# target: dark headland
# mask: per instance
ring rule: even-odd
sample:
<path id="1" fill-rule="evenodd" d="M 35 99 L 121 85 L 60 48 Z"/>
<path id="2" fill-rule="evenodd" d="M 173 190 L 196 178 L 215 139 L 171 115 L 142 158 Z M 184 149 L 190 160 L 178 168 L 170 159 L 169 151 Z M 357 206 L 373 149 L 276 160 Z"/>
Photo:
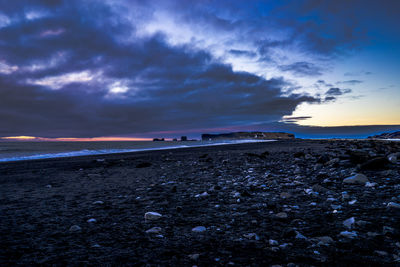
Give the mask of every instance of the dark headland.
<path id="1" fill-rule="evenodd" d="M 368 137 L 368 138 L 377 139 L 400 139 L 400 131 L 396 131 L 396 132 L 383 133 L 381 134 Z"/>
<path id="2" fill-rule="evenodd" d="M 400 264 L 400 163 L 400 142 L 373 140 L 306 140 L 289 139 L 280 141 L 120 154 L 4 163 L 0 163 L 0 266 L 29 266 L 33 265 L 76 266 L 128 265 L 133 266 L 311 266 L 394 266 Z"/>

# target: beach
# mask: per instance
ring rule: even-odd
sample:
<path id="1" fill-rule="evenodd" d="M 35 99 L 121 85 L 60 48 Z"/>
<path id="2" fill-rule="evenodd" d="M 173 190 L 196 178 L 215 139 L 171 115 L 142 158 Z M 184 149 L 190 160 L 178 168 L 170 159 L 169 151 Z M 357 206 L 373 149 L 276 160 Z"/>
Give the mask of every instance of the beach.
<path id="1" fill-rule="evenodd" d="M 344 266 L 348 265 L 391 266 L 400 264 L 400 143 L 381 140 L 301 140 L 295 139 L 271 142 L 249 143 L 113 154 L 83 156 L 0 163 L 0 266 L 20 266 L 39 265 L 69 266 L 84 265 L 90 266 L 113 265 L 144 266 L 310 266 Z"/>

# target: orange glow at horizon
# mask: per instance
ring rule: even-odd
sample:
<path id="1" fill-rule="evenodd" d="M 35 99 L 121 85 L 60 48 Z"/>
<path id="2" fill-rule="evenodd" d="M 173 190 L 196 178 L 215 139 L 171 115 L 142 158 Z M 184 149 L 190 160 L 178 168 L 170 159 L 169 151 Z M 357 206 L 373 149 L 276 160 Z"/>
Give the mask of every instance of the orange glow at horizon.
<path id="1" fill-rule="evenodd" d="M 124 137 L 104 137 L 84 138 L 48 138 L 29 136 L 12 136 L 8 137 L 0 137 L 0 139 L 9 140 L 23 141 L 26 140 L 47 141 L 87 141 L 85 142 L 92 141 L 152 141 L 152 138 L 144 138 Z"/>
<path id="2" fill-rule="evenodd" d="M 9 137 L 0 137 L 0 139 L 8 139 L 23 140 L 28 140 L 37 139 L 37 137 L 29 136 L 11 136 Z"/>

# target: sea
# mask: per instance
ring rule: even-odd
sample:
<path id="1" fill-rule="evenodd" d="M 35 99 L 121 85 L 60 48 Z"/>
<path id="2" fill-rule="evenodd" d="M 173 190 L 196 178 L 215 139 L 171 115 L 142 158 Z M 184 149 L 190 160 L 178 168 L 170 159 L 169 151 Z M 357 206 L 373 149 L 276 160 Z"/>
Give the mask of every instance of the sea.
<path id="1" fill-rule="evenodd" d="M 174 149 L 193 147 L 210 146 L 233 144 L 259 142 L 268 142 L 274 140 L 226 140 L 222 141 L 137 141 L 92 141 L 88 142 L 80 141 L 69 141 L 65 142 L 59 141 L 8 141 L 0 142 L 0 162 L 6 162 L 26 160 L 44 159 L 93 155 L 134 152 L 155 150 Z"/>

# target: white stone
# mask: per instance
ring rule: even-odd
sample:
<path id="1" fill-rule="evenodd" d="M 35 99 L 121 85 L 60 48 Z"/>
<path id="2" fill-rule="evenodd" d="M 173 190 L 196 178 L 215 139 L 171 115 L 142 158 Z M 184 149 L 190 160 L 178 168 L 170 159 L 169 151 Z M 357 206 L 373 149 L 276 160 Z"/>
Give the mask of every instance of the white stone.
<path id="1" fill-rule="evenodd" d="M 311 189 L 304 189 L 305 193 L 310 194 L 314 191 Z"/>
<path id="2" fill-rule="evenodd" d="M 203 226 L 197 226 L 193 228 L 192 231 L 193 232 L 197 232 L 198 233 L 206 231 L 206 228 Z"/>
<path id="3" fill-rule="evenodd" d="M 367 187 L 375 187 L 376 185 L 377 184 L 373 182 L 371 183 L 372 182 L 368 182 L 364 185 Z"/>
<path id="4" fill-rule="evenodd" d="M 200 194 L 200 197 L 207 197 L 210 195 L 206 192 L 202 192 L 204 193 Z"/>
<path id="5" fill-rule="evenodd" d="M 155 212 L 146 212 L 144 217 L 145 217 L 146 220 L 157 220 L 161 218 L 163 216 L 159 213 Z"/>
<path id="6" fill-rule="evenodd" d="M 358 201 L 356 200 L 352 200 L 348 202 L 349 205 L 353 205 Z"/>

